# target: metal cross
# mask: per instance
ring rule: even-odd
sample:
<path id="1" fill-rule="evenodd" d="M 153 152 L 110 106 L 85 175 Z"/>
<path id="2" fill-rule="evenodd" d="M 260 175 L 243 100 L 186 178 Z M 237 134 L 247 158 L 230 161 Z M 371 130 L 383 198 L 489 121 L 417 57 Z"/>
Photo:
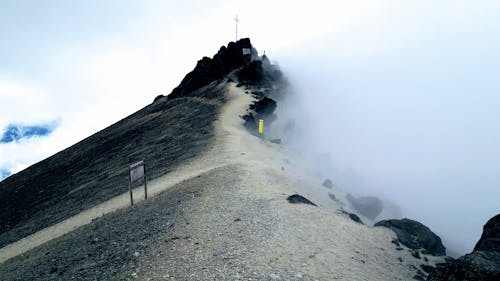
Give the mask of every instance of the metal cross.
<path id="1" fill-rule="evenodd" d="M 236 29 L 236 40 L 235 43 L 238 39 L 237 40 L 238 36 L 237 37 L 238 30 L 238 24 L 239 20 L 237 14 L 235 18 L 234 21 L 235 19 Z"/>

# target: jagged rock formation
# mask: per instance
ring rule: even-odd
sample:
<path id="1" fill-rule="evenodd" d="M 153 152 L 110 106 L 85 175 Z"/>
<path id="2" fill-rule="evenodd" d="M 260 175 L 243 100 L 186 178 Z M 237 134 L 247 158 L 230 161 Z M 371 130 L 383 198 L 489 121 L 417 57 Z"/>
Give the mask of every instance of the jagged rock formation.
<path id="1" fill-rule="evenodd" d="M 263 87 L 268 88 L 280 83 L 283 78 L 281 71 L 276 67 L 270 63 L 269 59 L 264 55 L 259 59 L 257 52 L 252 46 L 249 38 L 244 38 L 234 42 L 230 42 L 227 47 L 223 45 L 218 52 L 213 58 L 205 57 L 198 61 L 194 69 L 186 75 L 179 85 L 168 95 L 168 99 L 174 99 L 180 97 L 192 96 L 194 91 L 215 81 L 222 79 L 231 72 L 237 70 L 236 77 L 240 85 L 246 85 L 258 89 Z M 161 95 L 155 98 L 155 101 L 165 97 Z"/>
<path id="2" fill-rule="evenodd" d="M 277 106 L 277 102 L 272 99 L 264 96 L 259 100 L 250 105 L 250 112 L 242 117 L 245 121 L 244 125 L 247 130 L 252 133 L 256 135 L 258 128 L 258 120 L 263 119 L 267 125 L 268 124 L 273 121 L 277 118 L 274 112 Z"/>
<path id="3" fill-rule="evenodd" d="M 499 214 L 489 220 L 484 226 L 482 235 L 480 239 L 475 246 L 474 251 L 489 251 L 500 252 L 500 214 Z"/>
<path id="4" fill-rule="evenodd" d="M 379 198 L 370 196 L 356 197 L 352 196 L 351 194 L 347 194 L 346 198 L 354 208 L 357 211 L 361 214 L 373 220 L 380 214 L 383 208 L 383 203 Z"/>
<path id="5" fill-rule="evenodd" d="M 252 53 L 255 54 L 255 51 L 252 46 L 249 38 L 245 38 L 235 42 L 230 42 L 227 47 L 223 45 L 220 49 L 212 58 L 204 57 L 198 61 L 194 70 L 187 74 L 178 86 L 168 95 L 168 99 L 172 99 L 189 95 L 194 91 L 214 81 L 221 79 L 229 73 L 250 63 L 252 58 Z"/>
<path id="6" fill-rule="evenodd" d="M 227 47 L 222 46 L 216 55 L 212 58 L 205 57 L 198 61 L 196 66 L 167 97 L 168 100 L 180 97 L 192 96 L 194 91 L 213 82 L 219 81 L 230 74 L 228 79 L 232 81 L 237 80 L 239 86 L 244 86 L 255 91 L 251 92 L 258 100 L 250 107 L 251 111 L 243 117 L 245 121 L 245 126 L 252 134 L 257 134 L 258 122 L 259 119 L 264 119 L 268 124 L 277 118 L 273 113 L 276 108 L 276 101 L 268 96 L 280 92 L 274 89 L 277 85 L 284 84 L 284 80 L 282 72 L 276 66 L 272 65 L 267 56 L 258 57 L 257 51 L 253 47 L 247 37 L 236 42 L 230 42 Z M 155 98 L 155 102 L 166 97 L 161 95 Z"/>
<path id="7" fill-rule="evenodd" d="M 376 223 L 374 226 L 379 227 L 386 227 L 394 231 L 396 234 L 400 243 L 411 249 L 416 250 L 422 249 L 424 253 L 439 256 L 444 256 L 446 252 L 445 248 L 441 241 L 440 237 L 435 234 L 426 226 L 416 221 L 405 218 L 400 220 L 393 219 L 391 220 L 384 220 Z"/>
<path id="8" fill-rule="evenodd" d="M 263 55 L 261 60 L 255 60 L 251 62 L 248 66 L 243 68 L 239 70 L 237 74 L 240 85 L 252 86 L 254 88 L 271 88 L 283 82 L 283 77 L 282 73 L 278 68 L 271 64 L 267 56 Z"/>
<path id="9" fill-rule="evenodd" d="M 465 255 L 437 269 L 430 274 L 427 280 L 432 281 L 457 281 L 461 280 L 476 281 L 496 281 L 500 280 L 500 213 L 487 222 L 483 228 L 482 236 L 476 245 L 473 252 Z"/>

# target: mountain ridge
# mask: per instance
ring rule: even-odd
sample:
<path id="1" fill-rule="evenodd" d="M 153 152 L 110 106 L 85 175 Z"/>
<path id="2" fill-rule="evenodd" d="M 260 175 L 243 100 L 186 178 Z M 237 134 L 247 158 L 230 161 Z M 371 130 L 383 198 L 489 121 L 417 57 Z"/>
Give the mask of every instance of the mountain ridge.
<path id="1" fill-rule="evenodd" d="M 332 184 L 323 188 L 323 180 L 303 173 L 296 154 L 281 145 L 281 141 L 270 141 L 256 133 L 256 120 L 266 119 L 266 131 L 272 130 L 272 123 L 277 117 L 274 111 L 283 97 L 287 83 L 279 69 L 271 64 L 266 56 L 259 57 L 247 37 L 221 48 L 213 58 L 204 57 L 169 95 L 156 97 L 153 103 L 62 152 L 55 159 L 67 164 L 60 167 L 49 162 L 34 167 L 44 171 L 44 165 L 51 169 L 28 176 L 31 167 L 11 179 L 10 183 L 22 182 L 6 188 L 0 182 L 0 203 L 6 202 L 22 211 L 27 205 L 16 206 L 5 200 L 7 194 L 31 191 L 43 201 L 44 193 L 56 190 L 57 185 L 45 190 L 43 182 L 31 190 L 21 188 L 34 181 L 38 176 L 51 175 L 55 181 L 62 172 L 67 177 L 55 201 L 34 202 L 38 212 L 9 221 L 4 218 L 0 223 L 10 228 L 0 233 L 0 247 L 45 227 L 63 219 L 69 219 L 82 208 L 88 210 L 103 200 L 121 197 L 120 208 L 109 209 L 72 230 L 0 262 L 0 278 L 8 280 L 42 279 L 46 280 L 87 279 L 134 280 L 169 279 L 178 280 L 334 280 L 424 280 L 434 272 L 452 264 L 439 238 L 430 229 L 413 220 L 392 220 L 378 223 L 384 228 L 370 226 L 380 211 L 364 224 L 353 212 L 363 215 L 342 190 Z M 154 197 L 127 208 L 126 183 L 128 163 L 143 159 L 147 162 Z M 496 229 L 496 223 L 488 223 L 482 245 L 496 241 L 491 229 Z M 60 203 L 72 198 L 86 198 L 91 203 L 70 206 Z M 73 153 L 74 163 L 63 157 Z M 86 180 L 99 185 L 79 184 Z M 302 200 L 290 202 L 292 196 Z M 106 171 L 99 175 L 99 166 Z M 105 183 L 109 177 L 116 180 Z"/>

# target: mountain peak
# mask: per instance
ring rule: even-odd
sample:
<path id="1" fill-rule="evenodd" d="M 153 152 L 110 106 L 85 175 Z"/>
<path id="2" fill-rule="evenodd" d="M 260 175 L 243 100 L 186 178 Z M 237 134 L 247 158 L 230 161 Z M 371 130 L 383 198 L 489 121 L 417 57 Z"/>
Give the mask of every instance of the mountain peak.
<path id="1" fill-rule="evenodd" d="M 172 99 L 185 96 L 194 91 L 214 81 L 222 78 L 226 75 L 235 70 L 249 64 L 253 60 L 258 59 L 257 52 L 252 45 L 249 38 L 244 38 L 234 42 L 230 42 L 227 46 L 222 46 L 216 54 L 212 58 L 204 57 L 198 61 L 195 68 L 187 74 L 178 86 L 168 95 L 168 99 Z"/>

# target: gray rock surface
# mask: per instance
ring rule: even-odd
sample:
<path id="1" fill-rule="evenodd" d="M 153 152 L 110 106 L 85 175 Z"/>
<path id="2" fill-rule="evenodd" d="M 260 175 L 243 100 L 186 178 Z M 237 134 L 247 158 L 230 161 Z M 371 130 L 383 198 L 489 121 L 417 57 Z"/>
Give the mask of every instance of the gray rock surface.
<path id="1" fill-rule="evenodd" d="M 461 281 L 465 280 L 472 281 L 496 281 L 500 280 L 500 255 L 498 252 L 482 251 L 474 251 L 470 254 L 467 254 L 450 263 L 443 268 L 437 269 L 430 274 L 427 280 L 430 281 Z"/>
<path id="2" fill-rule="evenodd" d="M 376 223 L 374 226 L 379 227 L 386 227 L 392 230 L 396 233 L 399 242 L 409 248 L 414 250 L 423 249 L 423 252 L 438 256 L 442 256 L 446 254 L 446 250 L 439 237 L 435 234 L 426 226 L 416 221 L 405 218 L 400 220 L 393 219 L 391 220 L 384 220 Z"/>
<path id="3" fill-rule="evenodd" d="M 355 197 L 350 194 L 347 194 L 346 198 L 358 213 L 365 216 L 373 220 L 380 214 L 383 208 L 383 203 L 379 198 L 371 196 L 367 196 Z"/>
<path id="4" fill-rule="evenodd" d="M 492 218 L 484 225 L 482 235 L 475 247 L 473 252 L 465 255 L 438 268 L 429 275 L 428 281 L 457 281 L 461 280 L 476 281 L 500 281 L 500 213 Z"/>
<path id="5" fill-rule="evenodd" d="M 498 214 L 492 218 L 484 225 L 483 230 L 482 236 L 475 246 L 474 251 L 493 251 L 500 252 L 500 214 Z"/>

